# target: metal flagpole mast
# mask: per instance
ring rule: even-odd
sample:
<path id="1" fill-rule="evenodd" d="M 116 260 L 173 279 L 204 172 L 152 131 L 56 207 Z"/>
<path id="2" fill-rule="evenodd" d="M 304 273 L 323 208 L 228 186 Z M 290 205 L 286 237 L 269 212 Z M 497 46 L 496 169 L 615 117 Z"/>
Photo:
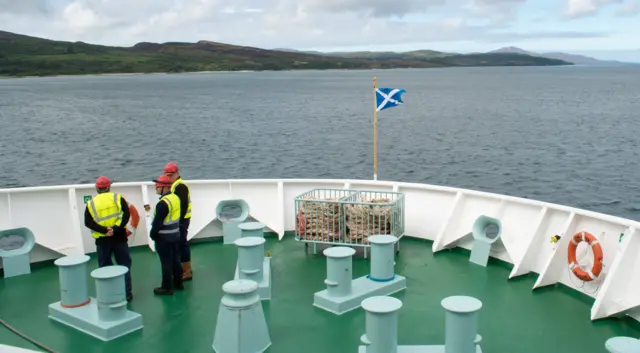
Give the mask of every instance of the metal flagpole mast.
<path id="1" fill-rule="evenodd" d="M 376 89 L 376 78 L 374 75 L 373 80 L 373 95 L 374 117 L 373 123 L 374 127 L 374 180 L 377 180 L 378 170 L 378 114 L 377 110 Z"/>

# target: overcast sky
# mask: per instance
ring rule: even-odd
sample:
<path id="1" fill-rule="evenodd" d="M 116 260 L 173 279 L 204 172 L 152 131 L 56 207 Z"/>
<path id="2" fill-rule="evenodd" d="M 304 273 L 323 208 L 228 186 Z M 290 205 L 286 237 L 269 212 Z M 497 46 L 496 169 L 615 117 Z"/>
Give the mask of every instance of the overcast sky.
<path id="1" fill-rule="evenodd" d="M 505 46 L 515 46 L 534 51 L 552 51 L 581 52 L 605 58 L 615 57 L 640 61 L 640 0 L 236 0 L 232 1 L 214 0 L 0 0 L 0 29 L 25 34 L 54 39 L 129 46 L 142 41 L 158 42 L 207 40 L 266 48 L 287 48 L 325 50 L 397 50 L 430 49 L 461 52 L 486 51 Z"/>

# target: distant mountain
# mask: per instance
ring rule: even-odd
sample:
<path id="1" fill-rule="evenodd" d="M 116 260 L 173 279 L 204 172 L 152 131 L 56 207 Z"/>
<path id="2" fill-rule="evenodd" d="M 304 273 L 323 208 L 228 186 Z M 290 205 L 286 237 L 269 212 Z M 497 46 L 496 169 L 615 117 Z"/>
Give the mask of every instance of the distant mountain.
<path id="1" fill-rule="evenodd" d="M 300 51 L 293 49 L 281 48 L 276 50 L 344 58 L 371 60 L 375 61 L 386 60 L 422 60 L 446 66 L 535 66 L 558 65 L 568 65 L 572 64 L 563 60 L 551 58 L 544 58 L 534 53 L 527 52 L 521 49 L 513 47 L 510 47 L 488 53 L 480 53 L 464 54 L 444 52 L 429 50 L 419 50 L 404 52 L 393 52 L 383 51 L 379 52 L 371 51 L 347 52 L 329 52 L 307 51 Z"/>
<path id="2" fill-rule="evenodd" d="M 324 55 L 326 54 L 318 51 L 302 51 L 294 49 L 284 48 L 275 48 L 271 50 L 277 51 L 288 52 L 297 53 L 301 53 L 317 55 Z"/>
<path id="3" fill-rule="evenodd" d="M 618 61 L 602 60 L 597 59 L 583 55 L 562 53 L 560 52 L 550 52 L 548 53 L 543 53 L 542 56 L 548 58 L 552 58 L 571 62 L 577 65 L 607 66 L 620 66 L 637 65 L 637 64 Z"/>
<path id="4" fill-rule="evenodd" d="M 527 66 L 572 65 L 567 61 L 525 55 L 505 53 L 489 54 L 455 54 L 424 50 L 401 53 L 387 52 L 326 53 L 297 51 L 288 49 L 270 50 L 201 40 L 195 43 L 184 43 L 178 42 L 156 43 L 143 42 L 130 47 L 114 47 L 77 42 L 57 41 L 0 31 L 0 76 L 32 76 L 85 74 L 177 72 L 258 70 L 351 69 L 429 68 L 438 67 L 481 66 Z"/>
<path id="5" fill-rule="evenodd" d="M 537 53 L 527 51 L 517 47 L 509 46 L 510 47 L 505 47 L 495 50 L 487 52 L 488 53 L 507 53 L 518 54 L 534 56 L 541 56 Z"/>
<path id="6" fill-rule="evenodd" d="M 461 55 L 454 53 L 448 53 L 431 50 L 418 50 L 406 52 L 385 52 L 367 51 L 345 52 L 330 52 L 308 51 L 303 51 L 287 48 L 276 48 L 275 50 L 289 52 L 293 52 L 310 54 L 328 56 L 350 58 L 375 59 L 411 59 L 422 58 L 422 59 L 443 57 L 453 55 Z"/>
<path id="7" fill-rule="evenodd" d="M 517 47 L 510 46 L 487 52 L 490 53 L 516 53 L 540 57 L 552 59 L 556 59 L 570 62 L 576 65 L 605 66 L 621 66 L 636 65 L 638 64 L 614 61 L 601 60 L 582 55 L 559 52 L 552 52 L 538 53 L 527 51 Z"/>
<path id="8" fill-rule="evenodd" d="M 371 51 L 349 52 L 328 52 L 322 53 L 323 55 L 340 57 L 351 58 L 381 59 L 422 59 L 441 58 L 453 55 L 460 55 L 453 53 L 447 53 L 431 50 L 414 50 L 416 51 L 402 52 L 377 52 Z"/>

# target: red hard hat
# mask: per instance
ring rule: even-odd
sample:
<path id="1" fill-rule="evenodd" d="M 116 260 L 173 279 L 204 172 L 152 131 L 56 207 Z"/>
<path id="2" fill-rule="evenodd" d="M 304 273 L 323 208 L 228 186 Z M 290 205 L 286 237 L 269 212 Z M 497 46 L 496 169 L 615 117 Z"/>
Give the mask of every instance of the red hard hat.
<path id="1" fill-rule="evenodd" d="M 176 173 L 180 170 L 179 169 L 178 165 L 174 162 L 170 162 L 166 164 L 164 168 L 164 173 Z"/>
<path id="2" fill-rule="evenodd" d="M 162 187 L 166 186 L 170 187 L 173 184 L 171 180 L 168 176 L 164 175 L 160 175 L 156 180 L 152 180 L 155 182 L 155 186 L 158 187 Z"/>
<path id="3" fill-rule="evenodd" d="M 95 185 L 95 187 L 99 189 L 103 189 L 107 188 L 111 185 L 111 181 L 105 176 L 101 176 L 97 178 Z"/>

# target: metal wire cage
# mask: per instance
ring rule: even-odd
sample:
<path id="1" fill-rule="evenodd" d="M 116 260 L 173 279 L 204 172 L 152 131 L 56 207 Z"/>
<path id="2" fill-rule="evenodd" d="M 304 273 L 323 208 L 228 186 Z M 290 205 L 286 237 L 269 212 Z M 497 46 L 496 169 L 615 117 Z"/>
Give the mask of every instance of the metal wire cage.
<path id="1" fill-rule="evenodd" d="M 392 235 L 400 239 L 404 234 L 404 207 L 405 203 L 404 194 L 395 192 L 377 191 L 360 190 L 343 201 L 345 222 L 347 238 L 345 239 L 345 243 L 353 245 L 368 245 L 368 237 L 374 235 L 385 234 Z"/>
<path id="2" fill-rule="evenodd" d="M 354 191 L 346 189 L 314 189 L 296 197 L 294 201 L 294 210 L 296 217 L 296 240 L 307 242 L 311 242 L 331 244 L 338 243 L 345 237 L 345 225 L 344 210 L 342 202 L 355 193 Z"/>
<path id="3" fill-rule="evenodd" d="M 343 189 L 314 189 L 296 197 L 294 201 L 294 210 L 296 217 L 296 240 L 303 242 L 358 246 L 368 246 L 368 237 L 377 234 L 388 234 L 401 238 L 404 234 L 404 194 L 393 192 Z"/>

